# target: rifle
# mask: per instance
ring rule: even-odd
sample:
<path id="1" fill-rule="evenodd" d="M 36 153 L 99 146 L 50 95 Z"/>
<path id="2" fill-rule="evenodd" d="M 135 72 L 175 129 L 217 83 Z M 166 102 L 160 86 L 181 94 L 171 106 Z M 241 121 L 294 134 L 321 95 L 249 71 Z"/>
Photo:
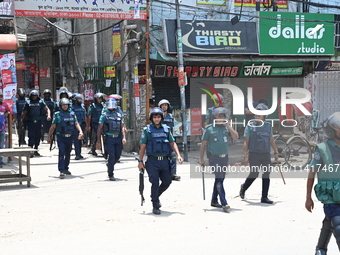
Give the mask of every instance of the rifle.
<path id="1" fill-rule="evenodd" d="M 56 131 L 54 131 L 51 136 L 51 140 L 49 150 L 51 151 L 56 148 L 55 143 L 55 141 Z M 54 148 L 53 146 L 54 144 Z"/>

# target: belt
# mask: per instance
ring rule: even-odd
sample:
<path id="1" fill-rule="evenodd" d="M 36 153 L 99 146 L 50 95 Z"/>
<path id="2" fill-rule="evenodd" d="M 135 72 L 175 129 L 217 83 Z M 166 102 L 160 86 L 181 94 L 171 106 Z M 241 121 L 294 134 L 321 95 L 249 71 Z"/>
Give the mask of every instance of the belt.
<path id="1" fill-rule="evenodd" d="M 119 136 L 120 135 L 105 135 L 106 137 L 110 137 L 115 138 Z"/>
<path id="2" fill-rule="evenodd" d="M 156 156 L 148 155 L 148 158 L 159 160 L 163 160 L 168 159 L 168 156 Z"/>
<path id="3" fill-rule="evenodd" d="M 74 134 L 58 134 L 59 136 L 66 137 L 70 137 Z"/>
<path id="4" fill-rule="evenodd" d="M 28 121 L 35 123 L 37 123 L 41 120 L 30 120 Z"/>
<path id="5" fill-rule="evenodd" d="M 225 158 L 228 154 L 214 155 L 212 153 L 212 156 L 223 158 Z"/>

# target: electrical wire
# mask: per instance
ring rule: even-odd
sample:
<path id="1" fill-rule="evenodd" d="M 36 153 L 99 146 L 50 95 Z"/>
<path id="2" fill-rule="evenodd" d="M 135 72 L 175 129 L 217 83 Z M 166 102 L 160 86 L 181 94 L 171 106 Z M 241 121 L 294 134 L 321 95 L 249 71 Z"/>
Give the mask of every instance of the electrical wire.
<path id="1" fill-rule="evenodd" d="M 91 35 L 99 33 L 107 30 L 110 29 L 116 25 L 117 25 L 123 22 L 125 20 L 122 20 L 106 28 L 99 30 L 95 32 L 78 33 L 71 33 L 60 27 L 49 21 L 47 18 L 43 17 L 44 20 L 48 22 L 48 23 L 56 28 L 61 31 L 69 35 L 74 36 L 78 36 Z"/>

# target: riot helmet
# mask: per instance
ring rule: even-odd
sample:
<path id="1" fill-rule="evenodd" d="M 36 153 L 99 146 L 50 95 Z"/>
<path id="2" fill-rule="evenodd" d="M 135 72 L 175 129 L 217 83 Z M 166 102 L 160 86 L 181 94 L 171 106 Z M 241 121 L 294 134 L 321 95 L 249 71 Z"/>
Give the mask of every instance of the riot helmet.
<path id="1" fill-rule="evenodd" d="M 118 94 L 112 94 L 108 96 L 108 100 L 110 98 L 115 98 L 113 99 L 118 100 L 123 99 L 121 98 L 123 97 Z"/>
<path id="2" fill-rule="evenodd" d="M 340 128 L 340 112 L 336 112 L 331 115 L 327 117 L 326 118 L 322 124 L 323 131 L 328 138 L 331 139 L 336 138 L 340 140 L 340 137 L 337 137 L 335 133 L 335 130 L 339 130 Z"/>
<path id="3" fill-rule="evenodd" d="M 153 115 L 161 115 L 162 121 L 164 120 L 164 115 L 162 109 L 158 107 L 153 108 L 150 112 L 149 117 L 150 122 L 151 121 L 153 121 L 153 118 L 152 120 Z"/>
<path id="4" fill-rule="evenodd" d="M 112 109 L 116 109 L 117 107 L 117 103 L 116 99 L 112 98 L 109 98 L 106 103 L 106 108 L 110 110 Z"/>
<path id="5" fill-rule="evenodd" d="M 39 98 L 39 94 L 38 90 L 32 90 L 29 95 L 30 99 L 32 96 L 38 96 Z"/>
<path id="6" fill-rule="evenodd" d="M 63 89 L 64 90 L 60 90 L 65 87 L 62 87 L 59 91 L 59 99 L 66 98 L 68 99 L 69 97 L 68 91 Z"/>
<path id="7" fill-rule="evenodd" d="M 21 98 L 25 97 L 25 90 L 23 88 L 19 88 L 17 91 L 17 95 L 18 93 L 19 97 L 23 97 Z"/>
<path id="8" fill-rule="evenodd" d="M 230 112 L 230 111 L 223 107 L 218 107 L 214 109 L 213 109 L 212 113 L 215 119 L 219 117 L 218 116 L 221 114 L 225 114 L 223 115 L 227 118 L 229 118 Z"/>
<path id="9" fill-rule="evenodd" d="M 43 91 L 43 95 L 47 94 L 49 94 L 47 93 L 52 94 L 51 91 L 52 90 L 46 89 Z"/>
<path id="10" fill-rule="evenodd" d="M 102 98 L 103 102 L 104 100 L 104 98 L 105 94 L 100 92 L 99 92 L 95 94 L 94 97 L 94 101 L 97 102 L 98 102 L 98 99 L 101 98 Z"/>
<path id="11" fill-rule="evenodd" d="M 62 98 L 59 103 L 61 105 L 59 106 L 66 105 L 64 104 L 70 105 L 70 100 L 66 98 Z"/>
<path id="12" fill-rule="evenodd" d="M 263 103 L 259 103 L 255 108 L 257 110 L 268 110 L 268 106 Z M 260 115 L 264 117 L 264 121 L 266 119 L 267 115 Z"/>

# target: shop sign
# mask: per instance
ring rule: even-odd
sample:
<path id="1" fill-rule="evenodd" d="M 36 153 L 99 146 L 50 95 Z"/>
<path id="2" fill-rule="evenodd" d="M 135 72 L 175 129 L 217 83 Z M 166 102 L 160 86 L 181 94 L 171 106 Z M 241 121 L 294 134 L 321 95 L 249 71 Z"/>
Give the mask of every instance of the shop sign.
<path id="1" fill-rule="evenodd" d="M 316 68 L 316 71 L 340 71 L 340 62 L 338 61 L 321 61 Z"/>
<path id="2" fill-rule="evenodd" d="M 109 67 L 105 67 L 104 70 L 104 77 L 106 78 L 110 78 L 115 77 L 115 66 L 111 66 Z"/>
<path id="3" fill-rule="evenodd" d="M 232 66 L 186 66 L 184 67 L 184 71 L 188 77 L 196 78 L 209 77 L 219 78 L 220 77 L 237 77 L 239 73 L 240 68 L 237 64 Z M 155 77 L 162 77 L 169 78 L 178 77 L 178 72 L 179 74 L 178 68 L 177 66 L 165 65 L 155 65 L 154 76 Z"/>
<path id="4" fill-rule="evenodd" d="M 183 53 L 208 54 L 259 54 L 257 33 L 253 31 L 257 31 L 255 22 L 249 22 L 243 21 L 236 24 L 232 25 L 230 21 L 212 20 L 201 20 L 197 21 L 187 20 L 181 20 L 182 40 L 182 47 Z M 175 36 L 177 28 L 176 24 L 176 20 L 164 19 L 163 23 L 165 47 L 167 53 L 177 53 L 177 41 Z"/>
<path id="5" fill-rule="evenodd" d="M 40 78 L 50 78 L 50 68 L 40 68 L 39 74 L 40 76 Z"/>
<path id="6" fill-rule="evenodd" d="M 16 62 L 16 69 L 19 70 L 26 70 L 27 68 L 26 63 L 24 62 Z"/>
<path id="7" fill-rule="evenodd" d="M 303 71 L 303 64 L 300 62 L 294 62 L 278 63 L 274 62 L 270 63 L 259 63 L 245 62 L 242 67 L 242 70 L 240 74 L 240 77 L 268 76 L 282 76 L 301 75 Z"/>
<path id="8" fill-rule="evenodd" d="M 304 13 L 277 12 L 260 12 L 259 29 L 260 55 L 334 55 L 334 14 Z M 324 25 L 321 29 L 313 34 L 311 34 L 312 30 L 318 25 Z"/>
<path id="9" fill-rule="evenodd" d="M 252 7 L 256 7 L 256 2 L 258 2 L 258 0 L 234 0 L 234 6 Z M 276 0 L 275 3 L 277 7 L 282 8 L 288 8 L 288 0 Z M 261 7 L 268 8 L 269 5 L 270 7 L 273 1 L 267 0 L 261 0 L 263 1 L 259 1 Z"/>

